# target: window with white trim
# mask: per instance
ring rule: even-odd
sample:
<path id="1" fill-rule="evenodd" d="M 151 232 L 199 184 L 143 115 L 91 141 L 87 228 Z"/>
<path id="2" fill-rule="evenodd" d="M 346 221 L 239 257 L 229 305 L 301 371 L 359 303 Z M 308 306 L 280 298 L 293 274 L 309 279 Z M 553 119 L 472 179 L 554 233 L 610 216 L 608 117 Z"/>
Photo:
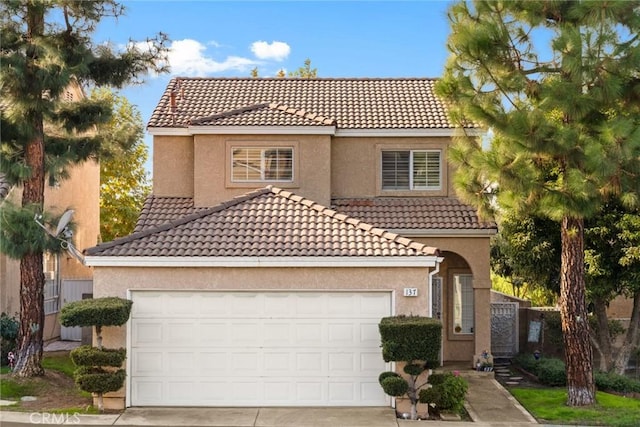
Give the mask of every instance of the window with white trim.
<path id="1" fill-rule="evenodd" d="M 44 287 L 44 309 L 45 315 L 47 314 L 58 313 L 60 306 L 60 283 L 58 271 L 59 263 L 59 255 L 51 253 L 43 253 L 43 269 L 45 278 Z"/>
<path id="2" fill-rule="evenodd" d="M 263 182 L 267 181 L 284 182 L 293 182 L 293 148 L 289 147 L 232 147 L 232 182 Z"/>
<path id="3" fill-rule="evenodd" d="M 441 163 L 441 150 L 382 150 L 382 190 L 440 190 L 442 178 Z"/>
<path id="4" fill-rule="evenodd" d="M 474 300 L 472 279 L 472 275 L 468 274 L 457 274 L 453 276 L 453 329 L 455 334 L 472 334 L 474 331 Z"/>

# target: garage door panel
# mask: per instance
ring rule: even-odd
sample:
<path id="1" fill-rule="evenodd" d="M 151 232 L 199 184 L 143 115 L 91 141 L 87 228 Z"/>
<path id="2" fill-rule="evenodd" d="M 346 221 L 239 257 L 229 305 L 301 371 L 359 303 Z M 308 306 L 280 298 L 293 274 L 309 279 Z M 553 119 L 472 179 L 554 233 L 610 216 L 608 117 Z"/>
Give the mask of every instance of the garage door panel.
<path id="1" fill-rule="evenodd" d="M 139 345 L 151 344 L 162 344 L 163 340 L 163 325 L 161 321 L 145 321 L 133 320 L 131 329 L 133 342 Z"/>
<path id="2" fill-rule="evenodd" d="M 355 336 L 353 323 L 329 323 L 328 328 L 328 344 L 331 346 L 337 346 L 352 345 Z"/>
<path id="3" fill-rule="evenodd" d="M 390 315 L 390 293 L 254 292 L 140 292 L 133 291 L 134 307 L 138 306 L 137 315 L 131 317 L 130 380 L 131 404 L 135 406 L 165 406 L 178 405 L 201 406 L 374 406 L 388 404 L 388 398 L 381 390 L 376 377 L 387 368 L 381 356 L 378 326 L 380 318 Z M 180 313 L 172 312 L 172 307 L 177 307 Z"/>
<path id="4" fill-rule="evenodd" d="M 228 342 L 230 333 L 229 328 L 227 323 L 222 321 L 218 321 L 214 322 L 210 321 L 201 321 L 199 328 L 199 333 L 203 343 L 212 342 Z"/>
<path id="5" fill-rule="evenodd" d="M 164 356 L 162 352 L 158 351 L 132 351 L 131 376 L 151 376 L 162 375 L 165 371 L 163 362 L 164 360 Z"/>
<path id="6" fill-rule="evenodd" d="M 262 336 L 264 345 L 269 346 L 284 346 L 289 345 L 293 342 L 292 329 L 290 322 L 277 321 L 273 320 L 264 322 L 261 336 Z"/>

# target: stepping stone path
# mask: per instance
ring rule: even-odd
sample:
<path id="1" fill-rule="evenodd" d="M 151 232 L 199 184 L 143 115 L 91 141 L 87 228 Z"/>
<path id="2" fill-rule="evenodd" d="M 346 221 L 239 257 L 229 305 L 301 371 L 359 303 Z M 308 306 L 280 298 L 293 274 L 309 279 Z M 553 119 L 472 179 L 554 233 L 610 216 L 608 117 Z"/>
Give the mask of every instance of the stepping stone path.
<path id="1" fill-rule="evenodd" d="M 495 367 L 496 376 L 500 377 L 504 384 L 511 386 L 515 386 L 519 385 L 521 380 L 523 380 L 523 376 L 514 376 L 512 372 L 509 368 L 509 364 L 496 364 Z"/>

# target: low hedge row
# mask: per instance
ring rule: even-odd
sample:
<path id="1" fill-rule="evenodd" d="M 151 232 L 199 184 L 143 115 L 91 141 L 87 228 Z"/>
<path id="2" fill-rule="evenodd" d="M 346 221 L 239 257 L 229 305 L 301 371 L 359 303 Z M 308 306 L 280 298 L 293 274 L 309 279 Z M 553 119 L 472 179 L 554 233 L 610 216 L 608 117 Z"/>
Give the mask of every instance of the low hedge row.
<path id="1" fill-rule="evenodd" d="M 536 376 L 541 384 L 549 386 L 566 386 L 566 374 L 565 365 L 562 360 L 555 358 L 545 358 L 535 359 L 534 355 L 526 354 L 521 354 L 514 358 L 514 363 L 526 371 Z M 595 382 L 597 389 L 604 391 L 609 391 L 621 393 L 628 393 L 633 392 L 640 393 L 640 381 L 629 378 L 615 373 L 596 371 L 594 375 Z"/>

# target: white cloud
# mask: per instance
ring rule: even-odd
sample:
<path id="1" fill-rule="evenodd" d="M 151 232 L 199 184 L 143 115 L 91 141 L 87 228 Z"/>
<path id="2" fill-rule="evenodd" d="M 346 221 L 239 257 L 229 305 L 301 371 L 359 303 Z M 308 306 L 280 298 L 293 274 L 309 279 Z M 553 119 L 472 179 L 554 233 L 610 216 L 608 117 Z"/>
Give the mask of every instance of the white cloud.
<path id="1" fill-rule="evenodd" d="M 228 56 L 223 62 L 219 62 L 205 55 L 207 46 L 193 39 L 186 39 L 182 40 L 172 41 L 168 57 L 171 70 L 171 74 L 187 76 L 205 76 L 210 74 L 231 71 L 246 71 L 258 64 L 255 60 L 236 56 Z"/>
<path id="2" fill-rule="evenodd" d="M 291 51 L 290 46 L 286 43 L 278 41 L 273 41 L 272 43 L 268 43 L 264 41 L 257 41 L 251 44 L 251 50 L 257 58 L 265 60 L 270 60 L 281 61 L 287 58 Z"/>

